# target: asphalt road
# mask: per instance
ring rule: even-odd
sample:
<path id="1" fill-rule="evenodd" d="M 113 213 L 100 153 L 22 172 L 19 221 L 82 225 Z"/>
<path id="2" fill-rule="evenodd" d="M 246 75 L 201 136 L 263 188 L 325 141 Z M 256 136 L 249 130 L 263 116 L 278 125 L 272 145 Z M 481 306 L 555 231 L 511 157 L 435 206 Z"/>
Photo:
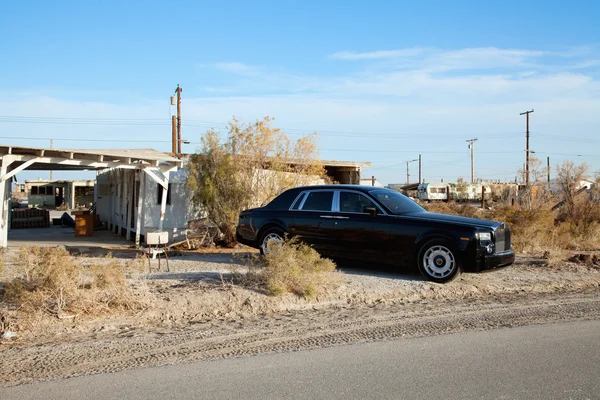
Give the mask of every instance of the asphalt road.
<path id="1" fill-rule="evenodd" d="M 366 398 L 425 399 L 600 399 L 600 321 L 582 321 L 407 339 L 368 343 L 306 351 L 176 365 L 73 378 L 69 379 L 0 389 L 0 399 L 213 399 L 217 398 L 240 399 L 250 398 L 271 399 L 293 398 L 314 399 L 362 399 Z"/>

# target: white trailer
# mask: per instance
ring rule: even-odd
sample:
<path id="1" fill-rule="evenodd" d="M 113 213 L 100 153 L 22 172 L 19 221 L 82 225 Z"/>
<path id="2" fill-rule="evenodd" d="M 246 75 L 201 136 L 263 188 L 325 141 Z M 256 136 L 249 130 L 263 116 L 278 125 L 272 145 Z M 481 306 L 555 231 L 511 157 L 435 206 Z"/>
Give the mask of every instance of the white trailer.
<path id="1" fill-rule="evenodd" d="M 481 201 L 482 188 L 485 188 L 485 200 L 491 200 L 492 196 L 491 186 L 487 184 L 477 184 L 465 183 L 460 185 L 455 183 L 433 182 L 420 184 L 418 187 L 418 199 L 424 201 L 444 201 L 449 200 Z"/>
<path id="2" fill-rule="evenodd" d="M 418 199 L 424 201 L 430 201 L 437 200 L 435 201 L 443 200 L 447 200 L 448 196 L 447 192 L 449 188 L 448 184 L 443 182 L 433 182 L 429 183 L 425 183 L 419 184 L 418 189 Z"/>

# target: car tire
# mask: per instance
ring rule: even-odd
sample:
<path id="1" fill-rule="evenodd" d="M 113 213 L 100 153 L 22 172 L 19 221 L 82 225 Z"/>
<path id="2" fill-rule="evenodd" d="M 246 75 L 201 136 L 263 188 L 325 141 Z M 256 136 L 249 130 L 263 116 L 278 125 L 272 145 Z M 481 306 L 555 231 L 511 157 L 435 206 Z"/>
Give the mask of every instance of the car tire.
<path id="1" fill-rule="evenodd" d="M 280 242 L 284 240 L 285 236 L 285 232 L 279 228 L 270 228 L 265 231 L 261 237 L 259 244 L 260 255 L 265 255 L 268 250 L 268 240 L 274 240 Z"/>
<path id="2" fill-rule="evenodd" d="M 420 272 L 427 280 L 439 283 L 445 283 L 450 281 L 457 277 L 460 273 L 461 268 L 456 248 L 451 241 L 444 239 L 432 239 L 424 244 L 420 249 L 417 258 L 417 266 Z"/>

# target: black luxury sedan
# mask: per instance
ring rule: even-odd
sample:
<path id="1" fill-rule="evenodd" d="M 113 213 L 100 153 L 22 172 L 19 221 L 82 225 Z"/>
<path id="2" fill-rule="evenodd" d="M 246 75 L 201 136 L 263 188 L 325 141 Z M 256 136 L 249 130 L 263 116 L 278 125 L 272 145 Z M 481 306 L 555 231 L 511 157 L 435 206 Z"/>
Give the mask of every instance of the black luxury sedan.
<path id="1" fill-rule="evenodd" d="M 236 233 L 238 242 L 260 249 L 262 253 L 268 251 L 269 243 L 280 240 L 287 235 L 298 237 L 324 256 L 334 258 L 409 266 L 415 264 L 426 279 L 439 283 L 450 281 L 460 273 L 461 269 L 468 271 L 477 271 L 513 264 L 515 255 L 511 245 L 511 233 L 509 227 L 502 223 L 450 215 L 428 212 L 409 198 L 393 190 L 369 186 L 339 185 L 319 185 L 293 188 L 285 191 L 265 206 L 241 212 Z"/>

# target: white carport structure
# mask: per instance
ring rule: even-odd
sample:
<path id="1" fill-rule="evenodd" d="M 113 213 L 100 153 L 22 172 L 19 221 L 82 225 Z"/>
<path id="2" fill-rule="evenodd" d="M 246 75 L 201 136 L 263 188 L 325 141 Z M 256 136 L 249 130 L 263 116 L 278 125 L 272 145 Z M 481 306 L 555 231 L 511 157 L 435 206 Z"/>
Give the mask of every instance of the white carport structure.
<path id="1" fill-rule="evenodd" d="M 170 155 L 151 149 L 131 149 L 91 150 L 59 149 L 6 146 L 0 146 L 0 174 L 2 181 L 0 188 L 0 247 L 6 247 L 8 243 L 8 235 L 10 212 L 11 177 L 24 170 L 81 171 L 94 170 L 110 174 L 109 194 L 110 200 L 107 225 L 113 232 L 121 234 L 123 231 L 129 241 L 134 233 L 137 245 L 140 241 L 140 233 L 143 229 L 142 201 L 145 197 L 145 174 L 163 188 L 161 199 L 159 222 L 158 229 L 162 231 L 169 187 L 169 175 L 182 166 L 182 161 Z"/>

